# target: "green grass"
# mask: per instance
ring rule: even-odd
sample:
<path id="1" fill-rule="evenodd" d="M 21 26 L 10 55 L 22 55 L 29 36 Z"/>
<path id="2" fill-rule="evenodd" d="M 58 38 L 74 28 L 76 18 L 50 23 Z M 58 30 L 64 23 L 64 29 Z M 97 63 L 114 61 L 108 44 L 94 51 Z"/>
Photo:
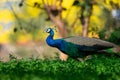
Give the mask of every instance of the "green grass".
<path id="1" fill-rule="evenodd" d="M 12 59 L 8 62 L 0 62 L 0 80 L 42 80 L 67 80 L 99 80 L 103 79 L 104 80 L 119 80 L 120 78 L 120 57 L 111 56 L 97 55 L 93 55 L 92 59 L 88 60 L 84 62 L 79 62 L 75 60 L 71 59 L 67 59 L 69 60 L 65 62 L 64 61 L 56 60 L 47 60 L 49 59 L 41 60 L 36 58 L 28 59 L 23 59 L 19 60 L 13 57 L 10 58 Z"/>

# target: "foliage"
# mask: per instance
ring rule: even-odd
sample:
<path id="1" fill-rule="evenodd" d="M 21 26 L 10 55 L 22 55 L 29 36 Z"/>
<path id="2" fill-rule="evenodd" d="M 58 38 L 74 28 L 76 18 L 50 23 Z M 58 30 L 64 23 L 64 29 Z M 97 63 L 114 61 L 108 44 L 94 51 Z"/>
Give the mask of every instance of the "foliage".
<path id="1" fill-rule="evenodd" d="M 120 34 L 119 36 L 120 32 L 120 28 L 116 30 L 111 33 L 111 37 L 110 35 L 109 41 L 113 42 L 119 45 L 120 45 Z"/>
<path id="2" fill-rule="evenodd" d="M 89 6 L 90 0 L 70 0 L 63 0 L 62 3 L 62 7 L 63 9 L 62 14 L 63 22 L 64 22 L 66 27 L 68 30 L 68 34 L 73 35 L 81 35 L 82 29 L 82 23 L 80 19 L 81 15 L 82 16 L 81 12 L 82 14 L 83 12 L 84 16 L 89 16 L 89 14 L 91 14 L 90 21 L 89 30 L 89 34 L 91 34 L 91 32 L 98 35 L 99 34 L 98 32 L 103 29 L 105 28 L 108 33 L 108 34 L 105 33 L 105 35 L 108 35 L 111 30 L 107 30 L 110 29 L 112 26 L 114 30 L 115 27 L 113 23 L 115 22 L 112 18 L 111 13 L 113 9 L 111 4 L 110 3 L 111 0 L 105 0 L 106 1 L 100 0 L 91 0 L 96 2 L 95 3 L 92 8 L 92 12 L 90 11 L 89 13 L 90 4 Z M 24 1 L 24 4 L 20 4 L 20 2 L 18 1 L 10 0 L 10 4 L 13 9 L 8 9 L 11 7 L 9 6 L 8 6 L 9 8 L 3 7 L 6 6 L 6 0 L 3 1 L 0 1 L 3 6 L 0 6 L 4 9 L 1 9 L 0 18 L 1 21 L 6 24 L 9 22 L 15 22 L 15 26 L 12 26 L 13 29 L 13 27 L 15 28 L 14 30 L 15 32 L 19 30 L 22 27 L 24 31 L 31 35 L 32 34 L 31 38 L 34 39 L 38 39 L 39 36 L 36 35 L 37 33 L 36 29 L 37 30 L 44 30 L 39 26 L 45 27 L 44 24 L 49 26 L 49 24 L 51 24 L 50 18 L 48 16 L 45 10 L 44 11 L 44 6 L 42 2 L 43 0 L 30 0 L 32 1 L 26 0 L 21 0 L 19 1 Z M 53 4 L 54 4 L 54 0 L 48 0 L 48 2 L 50 5 Z M 119 4 L 120 6 L 119 0 L 112 0 L 114 2 L 112 3 Z M 19 36 L 15 34 L 16 35 L 12 35 L 14 40 L 13 41 L 19 37 Z M 83 11 L 82 12 L 82 7 L 85 7 L 85 10 Z M 2 36 L 6 36 L 4 31 L 4 33 L 2 33 Z M 59 6 L 57 2 L 57 7 L 59 10 Z M 1 26 L 5 26 L 3 25 L 1 24 Z M 1 31 L 4 29 L 0 29 Z M 93 37 L 95 36 L 91 36 L 89 37 Z M 12 33 L 11 31 L 9 34 Z M 57 15 L 56 18 L 58 18 Z M 47 0 L 45 0 L 46 2 Z M 53 23 L 52 25 L 54 25 Z M 2 41 L 4 41 L 3 39 Z M 5 13 L 7 14 L 4 14 Z M 5 16 L 6 15 L 8 16 Z M 101 17 L 103 18 L 100 18 Z M 11 38 L 11 35 L 10 36 Z"/>
<path id="3" fill-rule="evenodd" d="M 102 12 L 103 16 L 103 17 L 107 17 L 106 20 L 106 21 L 102 30 L 100 31 L 99 32 L 99 36 L 101 39 L 105 39 L 111 42 L 115 43 L 119 45 L 120 44 L 119 40 L 120 42 L 120 34 L 119 36 L 120 32 L 120 24 L 118 24 L 119 22 L 119 20 L 114 19 L 111 15 L 109 10 L 105 9 L 103 9 L 103 14 Z M 101 18 L 101 17 L 100 16 L 100 18 Z"/>
<path id="4" fill-rule="evenodd" d="M 11 60 L 8 62 L 0 62 L 0 76 L 1 80 L 29 80 L 37 80 L 34 78 L 40 79 L 42 78 L 44 80 L 62 80 L 66 79 L 73 80 L 81 80 L 79 79 L 86 80 L 92 80 L 90 79 L 99 80 L 103 79 L 106 80 L 116 80 L 120 79 L 120 58 L 115 56 L 109 56 L 97 55 L 93 55 L 92 59 L 88 60 L 84 62 L 79 62 L 75 60 L 71 59 L 67 59 L 69 60 L 65 62 L 64 61 L 56 60 L 47 60 L 49 59 L 41 60 L 37 58 L 25 59 L 18 60 L 13 56 L 11 56 Z"/>
<path id="5" fill-rule="evenodd" d="M 111 29 L 111 26 L 113 30 L 114 29 L 114 25 L 113 23 L 115 22 L 112 18 L 111 14 L 112 10 L 113 9 L 111 3 L 110 5 L 110 0 L 105 1 L 99 0 L 101 1 L 94 0 L 90 1 L 90 0 L 79 1 L 69 0 L 69 4 L 67 1 L 68 0 L 63 0 L 62 3 L 62 8 L 66 8 L 62 10 L 62 15 L 63 21 L 65 24 L 65 25 L 69 32 L 68 34 L 79 35 L 81 34 L 82 26 L 82 25 L 84 22 L 84 21 L 83 17 L 92 16 L 90 17 L 89 34 L 90 35 L 92 31 L 92 33 L 97 35 L 99 31 L 101 31 L 104 27 L 107 30 L 105 34 L 103 35 L 108 35 L 109 38 L 110 35 L 108 34 L 112 31 L 107 29 Z M 38 9 L 39 13 L 39 15 L 35 15 L 44 20 L 43 22 L 46 24 L 46 23 L 51 22 L 49 17 L 48 16 L 45 11 L 44 8 L 42 1 L 38 1 L 36 0 L 31 3 L 28 1 L 24 2 L 30 5 L 28 6 L 32 7 L 31 8 L 30 10 L 29 7 L 24 5 L 25 10 L 24 9 L 23 13 L 26 12 L 28 15 L 33 12 L 34 9 Z M 49 0 L 48 2 L 49 4 L 54 6 L 53 0 Z M 119 4 L 118 2 L 114 1 L 113 2 L 113 3 L 117 3 Z M 94 37 L 94 35 L 89 36 L 91 37 Z M 47 15 L 42 16 L 44 15 L 42 13 L 46 14 Z M 35 6 L 29 6 L 32 5 L 33 4 Z M 56 4 L 58 8 L 58 6 L 60 5 Z M 92 19 L 90 18 L 94 18 L 95 19 Z M 27 12 L 28 10 L 29 12 L 29 13 Z M 73 30 L 70 29 L 73 28 Z M 100 36 L 101 38 L 101 33 Z M 101 17 L 103 18 L 100 18 Z"/>
<path id="6" fill-rule="evenodd" d="M 41 25 L 45 24 L 44 23 L 44 19 L 40 19 L 43 17 L 40 18 L 40 17 L 36 18 L 26 19 L 21 19 L 17 20 L 19 21 L 19 25 L 17 21 L 15 22 L 15 26 L 13 31 L 14 32 L 10 34 L 10 38 L 11 42 L 15 42 L 13 43 L 17 42 L 22 41 L 20 42 L 24 41 L 28 41 L 32 40 L 33 41 L 37 41 L 42 40 L 42 37 L 39 36 L 38 38 L 38 35 L 44 36 L 40 34 L 42 34 L 43 33 L 44 29 L 43 27 L 46 27 Z M 25 37 L 23 38 L 21 40 L 21 37 Z"/>

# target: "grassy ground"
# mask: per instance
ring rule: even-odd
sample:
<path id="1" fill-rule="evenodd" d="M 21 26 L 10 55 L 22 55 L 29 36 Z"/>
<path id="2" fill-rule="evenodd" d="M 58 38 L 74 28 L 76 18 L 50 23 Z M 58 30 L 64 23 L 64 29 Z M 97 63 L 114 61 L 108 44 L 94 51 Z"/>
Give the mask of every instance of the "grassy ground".
<path id="1" fill-rule="evenodd" d="M 65 62 L 64 61 L 56 60 L 47 60 L 49 59 L 42 60 L 35 58 L 27 59 L 23 59 L 19 60 L 12 56 L 10 58 L 12 59 L 8 62 L 0 62 L 0 80 L 42 80 L 66 80 L 64 79 L 71 80 L 102 80 L 100 79 L 107 80 L 120 80 L 120 59 L 119 57 L 111 56 L 97 55 L 93 55 L 92 59 L 88 60 L 84 62 L 79 62 L 75 60 L 71 59 L 67 59 L 69 60 Z"/>

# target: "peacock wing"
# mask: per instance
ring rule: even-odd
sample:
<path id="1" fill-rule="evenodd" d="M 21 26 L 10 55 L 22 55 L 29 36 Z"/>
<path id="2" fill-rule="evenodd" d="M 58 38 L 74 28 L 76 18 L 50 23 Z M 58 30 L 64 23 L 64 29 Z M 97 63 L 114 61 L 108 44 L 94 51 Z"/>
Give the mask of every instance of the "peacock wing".
<path id="1" fill-rule="evenodd" d="M 84 37 L 80 36 L 74 36 L 72 37 L 65 38 L 62 40 L 66 40 L 64 41 L 68 42 L 78 45 L 86 46 L 90 46 L 96 48 L 102 49 L 109 48 L 116 46 L 115 44 L 105 41 L 99 39 L 93 38 Z"/>

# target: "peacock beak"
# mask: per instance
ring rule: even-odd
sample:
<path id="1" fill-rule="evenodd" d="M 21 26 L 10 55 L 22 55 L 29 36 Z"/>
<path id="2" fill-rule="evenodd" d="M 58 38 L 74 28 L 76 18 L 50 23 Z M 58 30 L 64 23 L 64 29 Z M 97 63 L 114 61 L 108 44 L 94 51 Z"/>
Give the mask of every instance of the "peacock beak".
<path id="1" fill-rule="evenodd" d="M 48 33 L 47 30 L 49 28 L 45 28 L 43 31 L 44 33 Z"/>

